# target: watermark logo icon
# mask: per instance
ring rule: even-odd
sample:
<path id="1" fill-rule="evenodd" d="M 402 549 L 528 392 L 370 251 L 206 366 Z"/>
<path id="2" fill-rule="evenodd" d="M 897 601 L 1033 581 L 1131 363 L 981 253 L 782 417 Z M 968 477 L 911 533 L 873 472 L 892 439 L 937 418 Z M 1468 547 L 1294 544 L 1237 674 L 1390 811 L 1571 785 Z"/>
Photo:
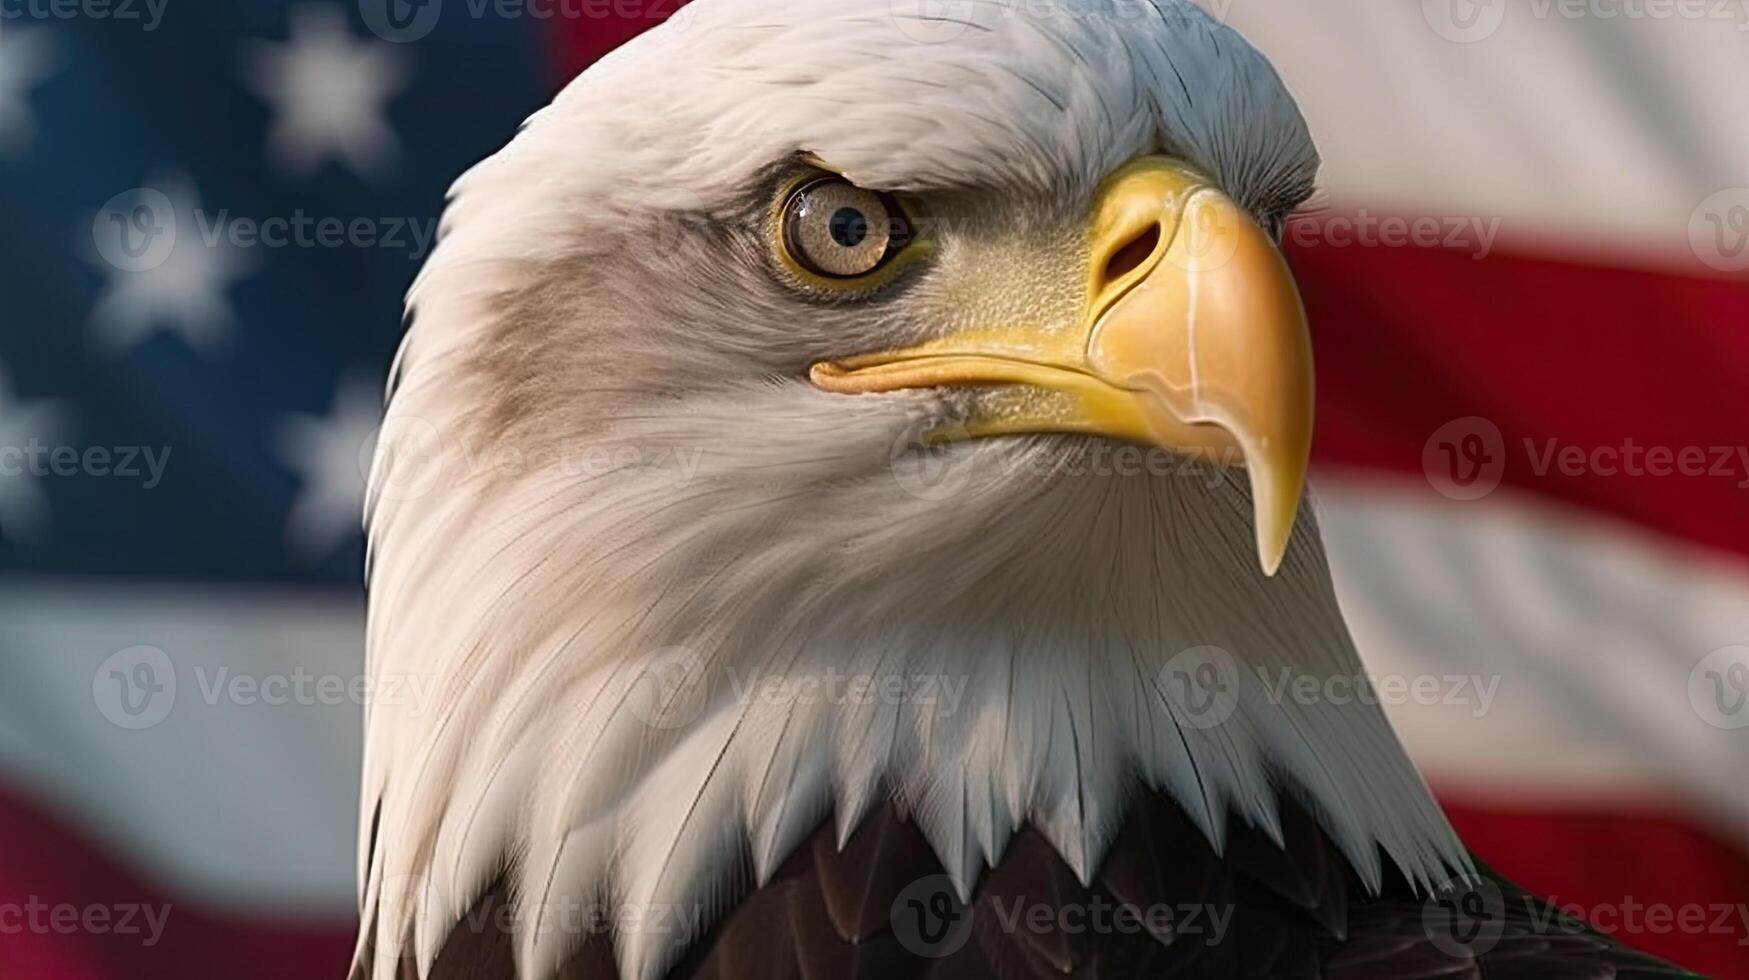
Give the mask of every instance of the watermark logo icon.
<path id="1" fill-rule="evenodd" d="M 935 419 L 919 419 L 908 425 L 895 441 L 890 454 L 890 469 L 901 488 L 913 497 L 933 501 L 947 500 L 962 492 L 971 480 L 979 453 L 978 445 L 968 442 L 969 432 L 962 423 Z"/>
<path id="2" fill-rule="evenodd" d="M 1503 25 L 1506 17 L 1508 0 L 1423 0 L 1423 13 L 1427 23 L 1439 36 L 1454 43 L 1465 44 L 1480 42 L 1494 35 Z"/>
<path id="3" fill-rule="evenodd" d="M 1488 496 L 1500 485 L 1504 474 L 1506 459 L 1504 438 L 1498 426 L 1486 418 L 1469 417 L 1448 422 L 1434 433 L 1424 446 L 1422 459 L 1424 474 L 1433 488 L 1447 498 L 1462 501 L 1472 501 Z"/>
<path id="4" fill-rule="evenodd" d="M 367 28 L 384 40 L 393 43 L 410 43 L 423 39 L 434 30 L 442 15 L 442 0 L 360 0 L 360 14 Z"/>
<path id="5" fill-rule="evenodd" d="M 1749 188 L 1740 187 L 1725 190 L 1711 196 L 1698 207 L 1691 217 L 1689 228 L 1690 245 L 1695 255 L 1708 267 L 1723 272 L 1749 271 Z"/>
<path id="6" fill-rule="evenodd" d="M 1697 714 L 1710 725 L 1726 730 L 1749 729 L 1749 645 L 1734 645 L 1715 650 L 1697 664 L 1690 674 L 1688 682 L 1688 693 L 1691 705 Z"/>
<path id="7" fill-rule="evenodd" d="M 99 667 L 93 677 L 92 686 L 93 699 L 100 713 L 112 723 L 124 729 L 141 730 L 155 726 L 166 718 L 173 707 L 176 696 L 176 674 L 169 656 L 157 647 L 142 645 L 127 648 L 112 654 Z"/>
<path id="8" fill-rule="evenodd" d="M 708 697 L 705 659 L 687 647 L 670 647 L 653 651 L 645 660 L 626 697 L 626 708 L 647 725 L 658 730 L 673 730 L 687 727 L 702 714 Z"/>
<path id="9" fill-rule="evenodd" d="M 1506 913 L 1505 899 L 1499 887 L 1490 879 L 1478 876 L 1466 876 L 1449 881 L 1429 893 L 1423 907 L 1423 928 L 1431 943 L 1442 952 L 1468 961 L 1487 953 L 1497 945 L 1505 931 Z"/>
<path id="10" fill-rule="evenodd" d="M 973 25 L 978 6 L 977 0 L 891 0 L 890 8 L 893 22 L 904 35 L 914 41 L 926 44 L 948 43 L 961 36 Z"/>
<path id="11" fill-rule="evenodd" d="M 374 490 L 378 499 L 399 502 L 421 499 L 435 487 L 443 472 L 444 460 L 442 435 L 433 423 L 421 417 L 390 415 L 376 433 L 360 447 L 359 460 L 361 472 L 367 480 L 376 476 Z"/>
<path id="12" fill-rule="evenodd" d="M 953 879 L 944 873 L 919 879 L 900 892 L 890 908 L 890 919 L 895 935 L 903 947 L 915 955 L 931 958 L 948 957 L 963 947 L 971 935 L 973 923 L 971 911 L 961 900 Z"/>
<path id="13" fill-rule="evenodd" d="M 162 266 L 172 256 L 178 236 L 178 218 L 175 206 L 165 193 L 154 188 L 140 187 L 117 194 L 104 204 L 93 220 L 93 240 L 100 258 L 122 272 L 147 272 Z"/>
<path id="14" fill-rule="evenodd" d="M 1156 682 L 1161 693 L 1174 708 L 1174 717 L 1184 726 L 1199 730 L 1214 728 L 1226 722 L 1236 710 L 1240 700 L 1240 679 L 1238 663 L 1228 651 L 1216 646 L 1202 646 L 1186 650 L 1173 657 L 1159 672 Z"/>

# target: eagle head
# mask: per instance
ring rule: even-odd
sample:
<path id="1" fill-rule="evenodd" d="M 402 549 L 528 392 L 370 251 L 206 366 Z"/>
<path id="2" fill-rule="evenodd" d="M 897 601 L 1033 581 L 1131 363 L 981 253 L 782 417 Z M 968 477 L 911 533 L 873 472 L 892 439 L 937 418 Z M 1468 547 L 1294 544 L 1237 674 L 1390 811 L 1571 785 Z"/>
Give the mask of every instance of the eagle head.
<path id="1" fill-rule="evenodd" d="M 1311 193 L 1319 159 L 1299 111 L 1268 62 L 1234 32 L 1184 0 L 1097 0 L 1048 6 L 969 0 L 927 17 L 890 0 L 701 0 L 591 68 L 455 186 L 439 245 L 410 294 L 410 321 L 371 484 L 370 672 L 435 678 L 437 703 L 369 706 L 361 860 L 368 957 L 427 962 L 490 880 L 508 875 L 516 900 L 516 956 L 525 976 L 547 976 L 577 944 L 549 918 L 561 902 L 700 905 L 706 928 L 747 876 L 760 883 L 824 820 L 846 838 L 877 803 L 901 804 L 966 890 L 1021 826 L 1036 827 L 1079 875 L 1091 874 L 1137 791 L 1168 793 L 1216 843 L 1232 815 L 1268 828 L 1282 792 L 1306 801 L 1363 875 L 1378 879 L 1381 851 L 1419 881 L 1464 857 L 1376 708 L 1283 703 L 1267 694 L 1265 668 L 1325 675 L 1359 671 L 1311 519 L 1298 520 L 1313 418 L 1310 338 L 1294 282 L 1275 244 L 1287 214 Z M 622 975 L 655 978 L 698 936 L 686 931 L 616 937 Z"/>

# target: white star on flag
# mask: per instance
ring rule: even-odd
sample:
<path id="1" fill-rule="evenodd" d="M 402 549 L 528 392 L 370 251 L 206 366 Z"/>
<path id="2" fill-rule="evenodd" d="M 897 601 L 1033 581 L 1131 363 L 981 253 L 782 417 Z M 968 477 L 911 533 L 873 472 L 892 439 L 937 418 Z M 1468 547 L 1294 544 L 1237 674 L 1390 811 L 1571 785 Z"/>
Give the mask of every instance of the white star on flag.
<path id="1" fill-rule="evenodd" d="M 55 58 L 46 31 L 9 29 L 0 26 L 0 158 L 16 157 L 29 148 L 35 133 L 35 120 L 28 101 L 29 91 L 53 73 Z"/>
<path id="2" fill-rule="evenodd" d="M 41 474 L 32 466 L 32 441 L 45 452 L 57 445 L 68 427 L 65 413 L 60 403 L 49 401 L 26 401 L 16 398 L 4 365 L 0 365 L 0 539 L 22 541 L 39 540 L 48 523 L 47 497 L 35 481 Z"/>
<path id="3" fill-rule="evenodd" d="M 411 75 L 401 55 L 385 42 L 357 40 L 349 30 L 344 13 L 339 6 L 306 4 L 291 8 L 288 42 L 257 42 L 250 69 L 250 83 L 271 105 L 276 117 L 269 135 L 268 153 L 280 167 L 294 176 L 308 177 L 329 160 L 341 162 L 363 177 L 378 178 L 390 174 L 399 155 L 398 139 L 386 120 L 387 104 L 406 84 Z"/>
<path id="4" fill-rule="evenodd" d="M 338 386 L 331 408 L 325 416 L 293 415 L 282 421 L 276 434 L 277 451 L 282 461 L 300 477 L 300 489 L 288 516 L 286 531 L 288 547 L 306 560 L 320 560 L 361 532 L 363 505 L 368 470 L 383 417 L 382 384 L 360 372 L 349 373 Z"/>
<path id="5" fill-rule="evenodd" d="M 108 277 L 91 314 L 93 345 L 113 356 L 126 353 L 161 329 L 174 332 L 193 348 L 207 353 L 228 339 L 236 317 L 227 295 L 228 288 L 247 273 L 246 265 L 237 250 L 222 236 L 203 236 L 198 193 L 186 175 L 155 177 L 153 185 L 115 196 L 96 216 L 91 231 L 98 253 L 97 263 Z"/>

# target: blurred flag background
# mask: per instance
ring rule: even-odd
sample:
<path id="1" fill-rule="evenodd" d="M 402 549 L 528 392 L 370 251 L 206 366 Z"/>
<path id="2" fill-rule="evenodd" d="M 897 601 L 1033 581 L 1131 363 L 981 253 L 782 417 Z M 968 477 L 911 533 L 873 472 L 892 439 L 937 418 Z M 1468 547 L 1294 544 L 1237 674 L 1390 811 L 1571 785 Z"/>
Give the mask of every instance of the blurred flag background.
<path id="1" fill-rule="evenodd" d="M 405 289 L 430 247 L 445 188 L 590 61 L 676 11 L 673 0 L 0 0 L 0 977 L 340 977 L 352 947 L 360 704 L 419 693 L 362 686 L 359 499 Z M 1749 54 L 1749 0 L 1207 0 L 1273 58 L 1305 107 L 1327 161 L 1322 193 L 1286 236 L 1313 318 L 1321 383 L 1316 493 L 1345 607 L 1392 718 L 1474 849 L 1500 870 L 1628 941 L 1719 977 L 1749 977 L 1749 755 Z M 937 7 L 996 2 L 1017 15 L 1087 16 L 1079 0 L 925 0 Z"/>

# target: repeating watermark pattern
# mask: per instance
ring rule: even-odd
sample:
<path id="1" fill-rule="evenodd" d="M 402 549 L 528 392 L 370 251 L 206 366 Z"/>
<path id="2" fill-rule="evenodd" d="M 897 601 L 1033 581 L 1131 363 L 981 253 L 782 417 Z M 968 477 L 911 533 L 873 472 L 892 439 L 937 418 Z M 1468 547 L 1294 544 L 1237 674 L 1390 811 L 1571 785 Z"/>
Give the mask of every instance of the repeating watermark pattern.
<path id="1" fill-rule="evenodd" d="M 1735 937 L 1737 946 L 1749 946 L 1749 903 L 1685 903 L 1641 902 L 1629 896 L 1619 902 L 1601 903 L 1564 902 L 1557 897 L 1551 897 L 1545 906 L 1533 910 L 1533 928 L 1545 934 L 1556 932 L 1580 932 L 1591 929 L 1607 934 L 1658 935 L 1707 935 Z"/>
<path id="2" fill-rule="evenodd" d="M 1001 18 L 1016 17 L 1037 21 L 1053 19 L 1100 20 L 1111 22 L 1137 24 L 1159 16 L 1153 0 L 1115 0 L 1105 3 L 1089 3 L 1084 0 L 889 0 L 892 23 L 906 38 L 921 44 L 951 43 L 971 29 L 988 30 Z M 1217 17 L 1223 19 L 1234 0 L 1200 0 Z"/>
<path id="3" fill-rule="evenodd" d="M 1010 900 L 996 899 L 991 902 L 999 928 L 1006 933 L 1081 935 L 1128 935 L 1149 934 L 1159 937 L 1172 936 L 1175 943 L 1194 939 L 1210 946 L 1219 946 L 1227 935 L 1236 906 L 1202 903 L 1158 903 L 1146 906 L 1114 901 L 1094 892 L 1085 903 L 1056 903 L 1028 902 L 1023 895 Z"/>
<path id="4" fill-rule="evenodd" d="M 144 33 L 155 32 L 162 23 L 170 0 L 0 0 L 0 21 L 84 21 L 107 22 L 135 25 Z"/>
<path id="5" fill-rule="evenodd" d="M 1541 901 L 1527 893 L 1506 897 L 1498 885 L 1488 878 L 1473 877 L 1454 880 L 1431 892 L 1423 906 L 1423 928 L 1430 941 L 1444 953 L 1469 959 L 1485 954 L 1499 945 L 1510 923 L 1515 936 L 1526 932 L 1534 936 L 1580 936 L 1592 933 L 1646 935 L 1723 936 L 1735 938 L 1738 946 L 1749 946 L 1749 903 L 1684 903 L 1642 902 L 1629 895 L 1616 902 L 1592 903 L 1565 902 L 1555 896 Z"/>
<path id="6" fill-rule="evenodd" d="M 1505 24 L 1508 14 L 1538 20 L 1582 20 L 1644 22 L 1677 21 L 1718 21 L 1732 24 L 1740 31 L 1749 31 L 1749 0 L 1423 0 L 1423 13 L 1427 23 L 1439 36 L 1454 43 L 1469 44 L 1484 41 L 1496 35 Z"/>
<path id="7" fill-rule="evenodd" d="M 820 674 L 753 675 L 733 670 L 728 672 L 730 688 L 737 703 L 782 707 L 825 705 L 848 707 L 875 705 L 915 705 L 930 708 L 934 717 L 949 717 L 959 710 L 970 679 L 969 675 L 942 675 L 926 673 L 854 673 L 831 668 Z"/>
<path id="8" fill-rule="evenodd" d="M 158 647 L 142 645 L 118 651 L 103 662 L 92 677 L 93 700 L 102 716 L 119 727 L 135 731 L 151 728 L 168 719 L 180 695 L 192 690 L 204 706 L 278 707 L 289 706 L 398 705 L 418 714 L 436 706 L 439 684 L 436 675 L 362 674 L 323 673 L 299 666 L 289 671 L 260 674 L 238 671 L 229 666 L 196 665 L 182 676 L 168 653 Z"/>
<path id="9" fill-rule="evenodd" d="M 1419 216 L 1381 215 L 1362 209 L 1353 214 L 1326 214 L 1295 217 L 1288 221 L 1283 238 L 1299 248 L 1437 248 L 1467 253 L 1472 259 L 1481 260 L 1491 255 L 1503 224 L 1503 218 L 1472 216 Z"/>
<path id="10" fill-rule="evenodd" d="M 965 420 L 920 418 L 910 423 L 894 440 L 889 459 L 889 471 L 902 490 L 919 499 L 937 501 L 949 499 L 966 491 L 980 472 L 1003 478 L 1176 479 L 1192 480 L 1211 488 L 1231 482 L 1233 473 L 1244 467 L 1244 452 L 1236 447 L 1183 450 L 1106 440 L 1092 440 L 1075 446 L 1073 452 L 1007 451 L 987 441 L 972 438 L 973 424 Z"/>
<path id="11" fill-rule="evenodd" d="M 1478 876 L 1464 876 L 1447 882 L 1429 892 L 1423 906 L 1422 924 L 1426 935 L 1436 948 L 1449 955 L 1468 960 L 1478 958 L 1492 950 L 1504 934 L 1507 917 L 1506 901 L 1499 887 L 1490 879 Z"/>
<path id="12" fill-rule="evenodd" d="M 638 674 L 632 681 L 624 702 L 633 715 L 650 727 L 661 730 L 675 730 L 691 725 L 703 713 L 711 692 L 705 657 L 684 645 L 655 650 L 645 658 Z"/>
<path id="13" fill-rule="evenodd" d="M 209 249 L 227 246 L 233 249 L 377 249 L 405 253 L 410 260 L 424 260 L 435 241 L 440 221 L 434 217 L 360 217 L 316 216 L 298 208 L 289 215 L 260 218 L 235 215 L 228 209 L 193 208 L 184 218 L 167 193 L 156 188 L 139 186 L 111 197 L 94 217 L 92 233 L 98 255 L 118 271 L 139 273 L 157 269 L 170 259 L 178 242 L 192 230 L 198 243 Z"/>
<path id="14" fill-rule="evenodd" d="M 1155 679 L 1156 688 L 1172 709 L 1174 719 L 1182 726 L 1197 730 L 1211 729 L 1225 723 L 1238 708 L 1240 697 L 1240 668 L 1234 655 L 1217 646 L 1199 646 L 1178 653 L 1161 668 Z"/>
<path id="15" fill-rule="evenodd" d="M 70 478 L 79 476 L 140 481 L 143 489 L 152 490 L 160 486 L 173 446 L 95 446 L 47 445 L 34 436 L 19 445 L 0 445 L 0 477 Z"/>
<path id="16" fill-rule="evenodd" d="M 20 901 L 0 902 L 0 936 L 33 935 L 137 937 L 140 947 L 151 948 L 160 942 L 172 908 L 171 904 L 127 903 L 102 903 L 80 904 L 48 901 L 33 893 Z"/>
<path id="17" fill-rule="evenodd" d="M 1460 674 L 1312 674 L 1295 667 L 1268 668 L 1259 666 L 1257 670 L 1269 700 L 1276 705 L 1323 705 L 1344 706 L 1358 704 L 1381 706 L 1461 706 L 1470 708 L 1472 717 L 1481 718 L 1491 710 L 1502 681 L 1502 675 Z"/>
<path id="18" fill-rule="evenodd" d="M 375 477 L 374 491 L 383 499 L 402 502 L 421 498 L 439 486 L 541 473 L 582 482 L 612 474 L 635 472 L 660 475 L 684 487 L 703 472 L 708 457 L 704 447 L 644 446 L 629 442 L 600 443 L 558 442 L 527 448 L 507 443 L 479 443 L 447 437 L 430 421 L 416 416 L 392 415 L 373 433 L 358 444 L 359 475 Z"/>
<path id="19" fill-rule="evenodd" d="M 1695 255 L 1706 265 L 1718 271 L 1730 273 L 1749 271 L 1749 186 L 1723 190 L 1713 195 L 1696 208 L 1689 223 L 1689 240 Z"/>
<path id="20" fill-rule="evenodd" d="M 712 672 L 705 658 L 692 648 L 677 646 L 652 652 L 645 660 L 625 693 L 624 703 L 635 716 L 653 728 L 668 730 L 685 727 L 696 721 L 714 698 L 726 698 L 738 707 L 759 706 L 781 709 L 820 706 L 848 708 L 876 705 L 922 707 L 935 717 L 949 717 L 961 709 L 971 676 L 915 672 L 853 672 L 833 666 L 819 672 L 766 672 L 729 667 Z"/>
<path id="21" fill-rule="evenodd" d="M 584 900 L 556 891 L 541 895 L 529 895 L 516 902 L 439 902 L 444 885 L 422 874 L 405 874 L 386 877 L 378 884 L 378 902 L 413 909 L 418 926 L 447 934 L 486 935 L 554 935 L 570 937 L 611 936 L 666 936 L 680 942 L 703 935 L 708 909 L 702 904 Z M 467 910 L 457 919 L 437 911 L 458 904 Z"/>
<path id="22" fill-rule="evenodd" d="M 471 20 L 529 20 L 543 22 L 621 22 L 641 20 L 684 23 L 688 15 L 684 0 L 359 0 L 359 8 L 364 24 L 379 37 L 392 43 L 412 43 L 428 37 L 446 17 L 465 17 Z"/>
<path id="23" fill-rule="evenodd" d="M 889 469 L 898 485 L 907 493 L 921 500 L 938 501 L 949 499 L 964 491 L 971 481 L 979 461 L 980 447 L 978 443 L 967 443 L 968 431 L 963 422 L 953 420 L 917 419 L 895 438 L 889 457 Z"/>
<path id="24" fill-rule="evenodd" d="M 1469 417 L 1451 421 L 1438 429 L 1425 444 L 1422 457 L 1423 470 L 1434 489 L 1450 499 L 1465 501 L 1476 500 L 1491 494 L 1500 484 L 1504 475 L 1506 459 L 1504 438 L 1498 426 L 1485 418 Z"/>
<path id="25" fill-rule="evenodd" d="M 1505 22 L 1508 0 L 1422 0 L 1423 14 L 1429 26 L 1441 37 L 1455 43 L 1467 44 L 1484 40 L 1494 35 Z"/>
<path id="26" fill-rule="evenodd" d="M 974 924 L 971 911 L 961 899 L 954 878 L 941 874 L 918 879 L 900 892 L 891 905 L 889 915 L 895 936 L 904 948 L 915 955 L 930 958 L 942 958 L 958 952 L 971 936 Z"/>
<path id="27" fill-rule="evenodd" d="M 157 647 L 139 645 L 118 651 L 107 658 L 94 674 L 92 684 L 94 702 L 102 715 L 112 723 L 124 729 L 139 730 L 153 727 L 168 717 L 177 697 L 177 680 L 175 668 L 167 654 Z"/>
<path id="28" fill-rule="evenodd" d="M 1210 946 L 1220 945 L 1228 934 L 1236 906 L 1201 903 L 1159 903 L 1143 906 L 1117 901 L 1095 891 L 1081 902 L 1040 902 L 1023 896 L 997 897 L 989 901 L 983 925 L 1010 935 L 1149 935 L 1173 938 L 1173 942 L 1199 941 Z M 890 921 L 902 947 L 916 955 L 931 958 L 947 957 L 961 950 L 973 932 L 974 911 L 962 901 L 954 879 L 944 873 L 915 880 L 897 895 L 890 909 Z"/>
<path id="29" fill-rule="evenodd" d="M 93 217 L 92 240 L 101 259 L 119 271 L 134 273 L 148 272 L 164 265 L 174 252 L 180 225 L 179 210 L 166 192 L 150 187 L 138 187 L 113 195 Z"/>
<path id="30" fill-rule="evenodd" d="M 1736 489 L 1749 489 L 1749 445 L 1703 445 L 1671 446 L 1642 443 L 1628 436 L 1618 444 L 1577 445 L 1554 438 L 1524 437 L 1518 444 L 1524 473 L 1537 478 L 1594 476 L 1606 478 L 1647 479 L 1687 478 L 1728 480 Z M 1467 417 L 1444 424 L 1429 437 L 1422 450 L 1423 473 L 1434 490 L 1453 500 L 1474 501 L 1494 493 L 1504 478 L 1509 457 L 1508 445 L 1498 426 L 1486 418 Z"/>
<path id="31" fill-rule="evenodd" d="M 1722 729 L 1733 730 L 1749 728 L 1749 645 L 1734 645 L 1715 650 L 1696 664 L 1689 676 L 1687 689 L 1690 702 L 1697 715 L 1709 724 Z"/>

